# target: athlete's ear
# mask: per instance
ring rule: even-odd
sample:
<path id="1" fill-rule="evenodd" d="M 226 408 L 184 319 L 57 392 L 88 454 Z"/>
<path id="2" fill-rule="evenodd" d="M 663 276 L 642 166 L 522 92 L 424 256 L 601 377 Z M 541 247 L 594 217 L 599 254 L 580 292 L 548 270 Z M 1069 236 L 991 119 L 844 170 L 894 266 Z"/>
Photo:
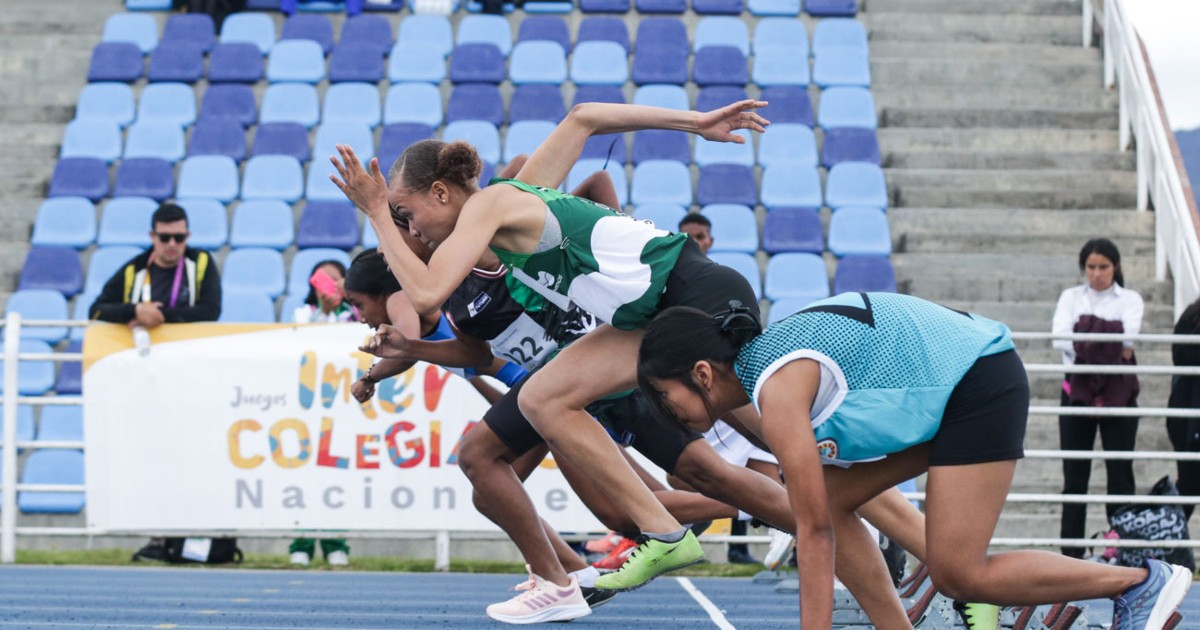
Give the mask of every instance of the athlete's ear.
<path id="1" fill-rule="evenodd" d="M 449 188 L 442 180 L 437 180 L 431 185 L 430 194 L 442 204 L 445 204 L 449 198 Z"/>
<path id="2" fill-rule="evenodd" d="M 707 394 L 712 391 L 714 379 L 713 366 L 707 360 L 700 360 L 695 363 L 692 369 L 691 374 L 694 383 L 703 391 Z"/>

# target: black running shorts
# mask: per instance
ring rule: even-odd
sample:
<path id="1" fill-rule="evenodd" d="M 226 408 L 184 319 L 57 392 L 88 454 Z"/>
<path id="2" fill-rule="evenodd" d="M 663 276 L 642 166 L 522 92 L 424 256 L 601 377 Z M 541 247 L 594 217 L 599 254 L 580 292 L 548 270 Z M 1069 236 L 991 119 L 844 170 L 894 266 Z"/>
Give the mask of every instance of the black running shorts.
<path id="1" fill-rule="evenodd" d="M 668 277 L 658 308 L 662 310 L 674 306 L 690 306 L 714 315 L 727 311 L 731 300 L 738 300 L 756 316 L 761 319 L 758 302 L 753 289 L 745 277 L 735 270 L 716 263 L 705 256 L 693 240 L 689 239 L 685 244 L 675 265 Z"/>
<path id="2" fill-rule="evenodd" d="M 954 389 L 947 404 L 939 430 L 930 442 L 930 466 L 959 465 L 1018 459 L 1022 458 L 1030 398 L 1030 391 L 1025 368 L 1014 350 L 979 358 Z"/>

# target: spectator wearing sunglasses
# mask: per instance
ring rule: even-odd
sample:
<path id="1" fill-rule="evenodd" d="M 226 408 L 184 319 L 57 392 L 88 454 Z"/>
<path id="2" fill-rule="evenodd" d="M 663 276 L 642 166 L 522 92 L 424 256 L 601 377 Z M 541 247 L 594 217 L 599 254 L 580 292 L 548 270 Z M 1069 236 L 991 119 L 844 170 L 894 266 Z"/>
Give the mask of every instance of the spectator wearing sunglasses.
<path id="1" fill-rule="evenodd" d="M 216 265 L 209 253 L 186 246 L 189 232 L 187 215 L 183 208 L 172 203 L 164 203 L 152 214 L 150 235 L 152 247 L 124 264 L 107 282 L 89 311 L 91 319 L 151 328 L 166 323 L 217 321 L 221 310 L 221 279 Z"/>

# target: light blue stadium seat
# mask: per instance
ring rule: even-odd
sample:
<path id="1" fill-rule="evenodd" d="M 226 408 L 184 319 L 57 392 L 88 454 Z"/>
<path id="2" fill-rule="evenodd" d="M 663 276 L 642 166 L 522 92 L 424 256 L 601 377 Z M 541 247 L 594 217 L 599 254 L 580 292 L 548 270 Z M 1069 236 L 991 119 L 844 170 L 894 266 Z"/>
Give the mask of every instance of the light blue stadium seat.
<path id="1" fill-rule="evenodd" d="M 553 85 L 560 85 L 567 80 L 567 64 L 566 55 L 562 47 L 554 42 L 542 40 L 518 42 L 512 49 L 509 68 L 509 78 L 516 85 L 534 84 Z"/>
<path id="2" fill-rule="evenodd" d="M 800 0 L 747 0 L 747 9 L 753 16 L 787 16 L 794 17 L 798 15 L 800 11 Z"/>
<path id="3" fill-rule="evenodd" d="M 877 165 L 864 162 L 841 162 L 830 169 L 827 182 L 825 199 L 826 205 L 834 209 L 849 206 L 868 206 L 882 209 L 888 207 L 888 197 L 886 183 L 882 169 Z"/>
<path id="4" fill-rule="evenodd" d="M 310 129 L 321 121 L 316 88 L 311 85 L 300 83 L 282 83 L 269 85 L 264 92 L 258 123 L 286 122 L 299 123 Z"/>
<path id="5" fill-rule="evenodd" d="M 117 245 L 124 245 L 145 248 L 151 245 L 149 233 L 152 227 L 151 217 L 159 205 L 155 200 L 143 197 L 119 197 L 108 200 L 104 206 L 97 237 L 97 245 L 103 247 Z"/>
<path id="6" fill-rule="evenodd" d="M 238 205 L 234 211 L 229 241 L 233 248 L 259 247 L 282 251 L 294 243 L 294 228 L 291 206 L 279 199 L 257 199 L 244 201 Z"/>
<path id="7" fill-rule="evenodd" d="M 498 47 L 503 55 L 507 57 L 513 48 L 513 36 L 511 28 L 506 18 L 496 15 L 466 15 L 459 24 L 455 40 L 455 45 L 474 43 L 492 44 Z"/>
<path id="8" fill-rule="evenodd" d="M 731 252 L 717 252 L 710 253 L 709 257 L 712 261 L 738 271 L 750 284 L 754 291 L 756 299 L 761 299 L 763 294 L 763 282 L 759 266 L 753 255 L 747 253 Z"/>
<path id="9" fill-rule="evenodd" d="M 44 200 L 38 209 L 30 243 L 35 246 L 63 246 L 82 249 L 92 244 L 96 236 L 97 224 L 95 207 L 90 200 L 82 197 L 55 197 Z"/>
<path id="10" fill-rule="evenodd" d="M 394 83 L 388 90 L 383 115 L 385 124 L 402 123 L 419 123 L 434 127 L 441 126 L 443 119 L 442 99 L 438 87 L 431 83 Z"/>
<path id="11" fill-rule="evenodd" d="M 304 195 L 304 175 L 302 166 L 294 157 L 282 155 L 258 155 L 247 161 L 241 189 L 241 200 L 258 200 L 262 199 L 279 200 L 290 204 L 299 200 Z M 234 232 L 231 236 L 231 244 L 236 247 L 241 246 L 233 239 L 237 231 L 237 219 L 235 213 Z M 291 237 L 289 232 L 288 236 L 289 242 Z"/>
<path id="12" fill-rule="evenodd" d="M 556 127 L 555 123 L 544 121 L 521 121 L 509 125 L 504 144 L 503 155 L 503 162 L 509 163 L 519 155 L 523 154 L 530 155 L 543 142 Z"/>
<path id="13" fill-rule="evenodd" d="M 229 230 L 227 213 L 224 204 L 216 200 L 197 198 L 182 198 L 175 200 L 177 204 L 185 209 L 188 216 L 188 223 L 191 234 L 188 240 L 189 246 L 207 250 L 214 250 L 227 244 Z"/>
<path id="14" fill-rule="evenodd" d="M 612 178 L 614 187 L 621 205 L 625 207 L 629 202 L 629 187 L 623 164 L 611 160 L 606 167 L 604 159 L 589 158 L 578 160 L 568 173 L 566 190 L 573 190 L 585 181 L 589 176 L 603 169 L 607 171 Z"/>
<path id="15" fill-rule="evenodd" d="M 740 17 L 726 16 L 706 16 L 699 19 L 693 40 L 693 52 L 697 51 L 706 46 L 730 46 L 738 48 L 745 55 L 750 55 L 750 43 L 748 30 L 746 24 Z"/>
<path id="16" fill-rule="evenodd" d="M 682 86 L 670 84 L 652 84 L 640 86 L 635 90 L 633 104 L 661 107 L 682 110 L 690 110 L 691 106 L 686 92 Z"/>
<path id="17" fill-rule="evenodd" d="M 71 310 L 72 314 L 72 319 L 76 320 L 85 321 L 90 319 L 90 314 L 88 310 L 99 294 L 99 288 L 93 293 L 84 292 L 75 297 Z M 86 329 L 82 327 L 69 328 L 69 340 L 73 343 L 77 342 L 81 343 L 84 337 Z"/>
<path id="18" fill-rule="evenodd" d="M 47 405 L 42 408 L 36 439 L 40 441 L 84 441 L 83 410 L 82 405 Z M 68 398 L 77 399 L 77 397 L 63 397 Z"/>
<path id="19" fill-rule="evenodd" d="M 308 281 L 313 268 L 318 262 L 329 260 L 335 260 L 340 262 L 348 268 L 351 263 L 350 256 L 343 250 L 331 248 L 310 248 L 299 250 L 293 258 L 288 276 L 287 292 L 291 295 L 307 295 L 309 288 Z M 284 316 L 290 317 L 290 313 L 285 313 Z"/>
<path id="20" fill-rule="evenodd" d="M 873 129 L 877 128 L 877 117 L 875 103 L 870 91 L 860 87 L 832 87 L 822 91 L 820 99 L 817 121 L 818 126 L 824 129 L 839 127 L 859 127 Z"/>
<path id="21" fill-rule="evenodd" d="M 860 87 L 869 88 L 871 84 L 871 76 L 868 55 L 865 50 L 843 46 L 841 47 L 826 47 L 821 54 L 815 57 L 812 75 L 812 81 L 823 88 L 838 86 L 845 87 Z"/>
<path id="22" fill-rule="evenodd" d="M 107 247 L 97 247 L 90 255 L 83 294 L 85 295 L 91 294 L 91 300 L 78 299 L 82 301 L 86 301 L 88 306 L 101 291 L 108 280 L 120 267 L 142 252 L 142 248 L 130 246 L 111 246 Z M 79 319 L 91 319 L 87 315 Z"/>
<path id="23" fill-rule="evenodd" d="M 19 359 L 18 382 L 18 394 L 26 396 L 40 396 L 51 390 L 55 381 L 55 364 L 50 361 L 33 361 L 25 359 Z M 18 352 L 22 354 L 48 354 L 52 352 L 52 348 L 44 341 L 36 339 L 22 338 L 19 343 Z M 5 362 L 0 354 L 0 370 Z M 3 384 L 0 380 L 0 393 L 3 393 Z M 4 344 L 0 341 L 0 351 L 4 350 Z"/>
<path id="24" fill-rule="evenodd" d="M 820 57 L 828 48 L 847 47 L 859 49 L 864 53 L 868 52 L 868 42 L 866 30 L 862 23 L 852 18 L 826 18 L 817 21 L 813 34 L 812 52 L 815 57 Z"/>
<path id="25" fill-rule="evenodd" d="M 740 252 L 752 254 L 759 249 L 758 224 L 753 210 L 746 206 L 734 204 L 715 204 L 703 207 L 701 211 L 712 223 L 713 245 L 710 252 Z"/>
<path id="26" fill-rule="evenodd" d="M 771 257 L 767 266 L 765 285 L 765 291 L 767 298 L 774 301 L 788 298 L 804 300 L 810 302 L 830 296 L 828 274 L 824 261 L 819 255 L 808 253 L 782 253 Z"/>
<path id="27" fill-rule="evenodd" d="M 143 54 L 148 54 L 156 48 L 158 43 L 158 26 L 153 16 L 144 14 L 126 13 L 114 13 L 106 19 L 101 38 L 101 42 L 125 42 L 135 44 Z"/>
<path id="28" fill-rule="evenodd" d="M 753 82 L 762 87 L 787 86 L 803 87 L 808 85 L 810 78 L 807 62 L 797 63 L 797 58 L 804 60 L 805 49 L 798 45 L 773 45 L 756 48 L 751 75 Z"/>
<path id="29" fill-rule="evenodd" d="M 167 82 L 149 84 L 143 89 L 139 98 L 137 120 L 140 122 L 152 120 L 161 120 L 173 122 L 182 128 L 192 125 L 196 118 L 196 96 L 192 86 L 182 83 Z"/>
<path id="30" fill-rule="evenodd" d="M 304 198 L 309 201 L 346 201 L 345 194 L 330 180 L 330 175 L 336 172 L 328 159 L 328 153 L 323 156 L 312 161 L 305 176 Z M 318 157 L 315 152 L 313 157 Z"/>
<path id="31" fill-rule="evenodd" d="M 274 323 L 276 320 L 274 300 L 264 293 L 238 290 L 222 292 L 222 305 L 221 314 L 218 321 L 225 323 Z"/>
<path id="32" fill-rule="evenodd" d="M 671 204 L 647 204 L 642 206 L 637 206 L 633 214 L 636 218 L 653 222 L 657 228 L 672 232 L 678 232 L 679 223 L 687 215 L 687 210 L 682 206 Z"/>
<path id="33" fill-rule="evenodd" d="M 99 159 L 111 163 L 121 156 L 121 129 L 116 123 L 99 120 L 74 120 L 66 125 L 60 152 L 61 158 L 74 158 L 78 157 Z"/>
<path id="34" fill-rule="evenodd" d="M 758 163 L 765 168 L 779 167 L 812 168 L 818 166 L 818 157 L 815 136 L 811 128 L 805 125 L 792 123 L 771 124 L 769 133 L 762 134 L 759 144 Z"/>
<path id="35" fill-rule="evenodd" d="M 377 127 L 382 121 L 382 112 L 378 88 L 374 85 L 365 83 L 346 82 L 330 85 L 325 93 L 322 120 L 328 122 L 338 121 L 364 124 L 372 128 Z"/>
<path id="36" fill-rule="evenodd" d="M 309 168 L 314 170 L 318 165 L 322 168 L 328 167 L 327 172 L 333 172 L 329 157 L 337 155 L 336 144 L 350 145 L 364 166 L 375 156 L 374 136 L 370 127 L 362 123 L 325 120 L 317 128 L 313 146 L 313 165 Z"/>
<path id="37" fill-rule="evenodd" d="M 127 10 L 134 11 L 170 11 L 172 8 L 173 0 L 125 0 L 125 6 Z"/>
<path id="38" fill-rule="evenodd" d="M 265 294 L 273 299 L 282 294 L 285 287 L 284 261 L 281 252 L 267 248 L 248 247 L 233 249 L 226 258 L 222 272 L 222 291 L 250 291 Z"/>
<path id="39" fill-rule="evenodd" d="M 437 52 L 443 59 L 450 54 L 454 46 L 451 24 L 446 17 L 438 15 L 410 15 L 401 20 L 397 39 L 398 43 L 409 43 L 416 44 L 420 47 Z"/>
<path id="40" fill-rule="evenodd" d="M 848 255 L 839 260 L 834 280 L 834 294 L 854 291 L 863 292 L 897 292 L 894 269 L 888 257 L 880 256 L 860 256 Z"/>
<path id="41" fill-rule="evenodd" d="M 730 142 L 721 142 L 709 141 L 698 137 L 695 142 L 693 157 L 694 163 L 700 166 L 705 166 L 713 164 L 736 164 L 751 167 L 755 164 L 754 148 L 753 141 L 749 132 L 744 130 L 740 130 L 733 133 L 746 139 L 744 144 L 738 144 Z"/>
<path id="42" fill-rule="evenodd" d="M 759 20 L 756 24 L 752 43 L 755 54 L 763 47 L 776 45 L 795 46 L 803 48 L 805 52 L 801 58 L 808 57 L 808 34 L 803 22 L 798 20 L 780 17 L 768 17 Z"/>
<path id="43" fill-rule="evenodd" d="M 39 449 L 30 454 L 26 461 L 21 479 L 22 483 L 33 484 L 80 485 L 84 484 L 84 470 L 83 453 L 77 450 L 59 449 Z M 22 491 L 17 493 L 17 505 L 23 513 L 78 513 L 83 509 L 85 502 L 84 492 L 52 492 Z"/>
<path id="44" fill-rule="evenodd" d="M 690 172 L 685 164 L 671 160 L 646 160 L 637 165 L 634 171 L 630 198 L 634 205 L 665 203 L 688 207 L 692 206 L 693 196 Z"/>
<path id="45" fill-rule="evenodd" d="M 297 309 L 304 305 L 307 297 L 307 293 L 298 293 L 300 294 L 285 295 L 283 300 L 278 319 L 279 323 L 295 323 L 295 313 Z"/>
<path id="46" fill-rule="evenodd" d="M 179 172 L 176 196 L 182 198 L 187 197 L 208 198 L 227 203 L 238 197 L 239 192 L 238 169 L 233 159 L 226 156 L 208 155 L 185 157 Z"/>
<path id="47" fill-rule="evenodd" d="M 158 158 L 174 163 L 184 158 L 186 148 L 184 130 L 173 122 L 165 120 L 143 120 L 139 120 L 128 127 L 123 158 Z"/>
<path id="48" fill-rule="evenodd" d="M 389 81 L 393 83 L 411 82 L 438 83 L 446 78 L 446 53 L 425 44 L 405 39 L 397 42 L 390 53 L 386 72 Z M 414 16 L 407 19 L 403 24 L 417 17 L 427 16 Z"/>
<path id="49" fill-rule="evenodd" d="M 578 85 L 604 85 L 621 86 L 627 81 L 629 75 L 626 50 L 621 45 L 611 41 L 596 41 L 582 41 L 575 46 L 571 61 L 570 72 L 571 80 Z"/>
<path id="50" fill-rule="evenodd" d="M 75 118 L 79 120 L 91 120 L 108 122 L 124 127 L 134 120 L 135 114 L 135 102 L 132 90 L 128 84 L 111 82 L 99 82 L 86 85 L 81 92 L 76 105 Z"/>
<path id="51" fill-rule="evenodd" d="M 220 38 L 220 43 L 250 43 L 256 45 L 261 51 L 266 56 L 277 41 L 275 25 L 271 17 L 263 13 L 241 12 L 229 15 L 222 24 Z"/>
<path id="52" fill-rule="evenodd" d="M 830 251 L 840 257 L 848 255 L 868 255 L 889 256 L 892 251 L 892 239 L 887 216 L 882 209 L 875 207 L 846 206 L 834 211 L 830 222 L 828 244 Z"/>
<path id="53" fill-rule="evenodd" d="M 287 82 L 297 82 L 314 84 L 322 80 L 326 76 L 325 56 L 320 44 L 309 39 L 290 39 L 278 41 L 268 54 L 267 69 L 267 78 L 270 83 Z"/>
<path id="54" fill-rule="evenodd" d="M 17 406 L 16 441 L 19 442 L 32 441 L 35 437 L 35 419 L 33 407 L 27 404 L 22 404 Z M 3 413 L 4 408 L 4 404 L 0 402 L 0 413 Z"/>
<path id="55" fill-rule="evenodd" d="M 369 221 L 363 221 L 362 230 L 361 245 L 364 249 L 373 248 L 377 248 L 379 244 L 378 236 L 375 232 L 373 227 Z"/>
<path id="56" fill-rule="evenodd" d="M 442 133 L 442 140 L 448 142 L 463 140 L 473 145 L 483 161 L 495 164 L 500 161 L 501 154 L 498 130 L 490 122 L 473 120 L 456 120 L 446 125 Z"/>
<path id="57" fill-rule="evenodd" d="M 818 208 L 822 207 L 822 195 L 819 175 L 816 168 L 794 168 L 786 165 L 782 167 L 764 169 L 761 182 L 761 202 L 768 209 L 776 207 L 795 207 Z"/>
<path id="58" fill-rule="evenodd" d="M 772 302 L 769 309 L 767 325 L 770 325 L 779 322 L 787 317 L 800 311 L 805 308 L 815 300 L 805 298 L 799 298 L 792 297 L 785 298 Z"/>
<path id="59" fill-rule="evenodd" d="M 48 289 L 23 289 L 13 293 L 7 302 L 6 311 L 21 313 L 23 321 L 34 320 L 69 320 L 67 300 L 60 292 Z M 22 326 L 21 331 L 21 339 L 36 339 L 51 344 L 56 344 L 67 338 L 67 327 L 26 327 Z"/>

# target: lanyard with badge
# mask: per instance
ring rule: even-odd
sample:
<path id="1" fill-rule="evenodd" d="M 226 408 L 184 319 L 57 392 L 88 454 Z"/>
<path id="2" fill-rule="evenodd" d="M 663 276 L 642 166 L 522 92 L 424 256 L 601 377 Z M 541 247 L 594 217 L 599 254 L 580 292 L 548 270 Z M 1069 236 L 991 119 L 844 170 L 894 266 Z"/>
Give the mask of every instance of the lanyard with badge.
<path id="1" fill-rule="evenodd" d="M 177 303 L 182 284 L 182 279 L 184 267 L 184 261 L 182 258 L 176 266 L 173 283 L 168 304 L 168 308 L 174 308 Z M 151 270 L 150 264 L 154 262 L 150 259 L 147 269 L 147 275 L 142 287 L 142 302 L 153 302 L 151 291 L 152 280 L 150 276 Z"/>

